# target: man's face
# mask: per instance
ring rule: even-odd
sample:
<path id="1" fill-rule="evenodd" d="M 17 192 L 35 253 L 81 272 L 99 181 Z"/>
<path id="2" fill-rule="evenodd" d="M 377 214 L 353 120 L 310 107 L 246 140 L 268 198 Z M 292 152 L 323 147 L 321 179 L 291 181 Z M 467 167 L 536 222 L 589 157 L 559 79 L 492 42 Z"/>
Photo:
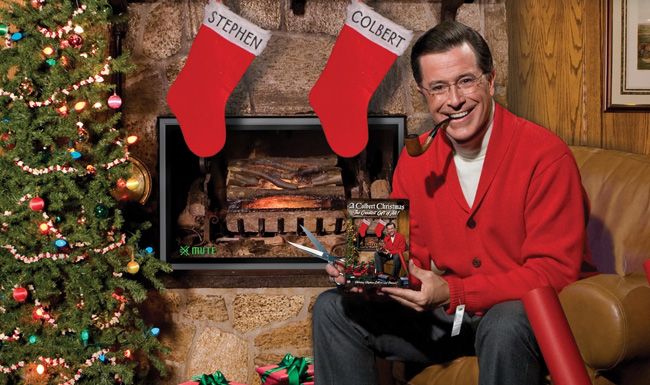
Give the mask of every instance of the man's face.
<path id="1" fill-rule="evenodd" d="M 393 236 L 394 236 L 396 231 L 395 226 L 391 225 L 387 225 L 389 226 L 386 226 L 386 230 L 388 235 L 392 237 Z"/>
<path id="2" fill-rule="evenodd" d="M 492 106 L 492 96 L 494 92 L 494 71 L 490 74 L 483 74 L 478 66 L 475 54 L 467 43 L 444 52 L 424 55 L 420 57 L 420 69 L 422 77 L 421 87 L 428 90 L 437 85 L 449 85 L 453 83 L 448 92 L 441 95 L 431 95 L 425 91 L 420 90 L 426 97 L 429 109 L 435 122 L 439 122 L 451 117 L 452 119 L 446 130 L 447 135 L 457 143 L 462 144 L 469 143 L 482 136 L 489 123 Z M 470 93 L 465 90 L 460 90 L 454 85 L 457 81 L 471 77 L 477 78 L 481 76 L 475 88 Z"/>

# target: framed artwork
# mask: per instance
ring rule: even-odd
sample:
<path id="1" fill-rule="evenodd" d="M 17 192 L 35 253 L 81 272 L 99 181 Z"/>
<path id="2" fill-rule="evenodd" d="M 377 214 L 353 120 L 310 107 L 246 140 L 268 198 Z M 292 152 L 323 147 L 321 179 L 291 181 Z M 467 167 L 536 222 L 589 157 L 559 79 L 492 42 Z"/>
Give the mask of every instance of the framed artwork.
<path id="1" fill-rule="evenodd" d="M 605 86 L 605 111 L 628 110 L 650 110 L 650 0 L 607 0 L 606 20 L 607 30 L 607 46 L 605 62 L 606 73 Z"/>

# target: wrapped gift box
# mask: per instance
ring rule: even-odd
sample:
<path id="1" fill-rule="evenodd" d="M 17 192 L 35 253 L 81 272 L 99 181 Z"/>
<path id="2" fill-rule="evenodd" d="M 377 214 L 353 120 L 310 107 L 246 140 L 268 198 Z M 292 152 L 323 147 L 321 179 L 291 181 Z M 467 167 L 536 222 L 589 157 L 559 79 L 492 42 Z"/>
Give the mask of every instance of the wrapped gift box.
<path id="1" fill-rule="evenodd" d="M 194 381 L 189 381 L 179 384 L 180 385 L 200 385 L 200 382 Z M 228 384 L 231 385 L 247 385 L 245 384 L 244 384 L 232 381 L 229 381 Z M 312 383 L 311 383 L 312 385 L 314 384 Z"/>
<path id="2" fill-rule="evenodd" d="M 189 381 L 179 384 L 180 385 L 200 385 L 200 382 L 194 381 Z M 228 384 L 231 385 L 247 385 L 245 384 L 244 384 L 232 381 L 229 381 Z M 313 382 L 309 384 L 313 385 Z"/>
<path id="3" fill-rule="evenodd" d="M 195 381 L 189 381 L 185 382 L 182 383 L 177 385 L 199 385 L 202 383 Z M 242 382 L 229 381 L 228 380 L 228 385 L 247 385 L 245 384 L 240 383 Z M 312 381 L 311 385 L 315 384 Z"/>
<path id="4" fill-rule="evenodd" d="M 213 374 L 205 374 L 192 377 L 192 381 L 185 382 L 178 385 L 199 385 L 206 384 L 210 385 L 215 384 L 242 385 L 246 385 L 244 384 L 232 381 L 228 381 L 223 374 L 219 370 Z"/>
<path id="5" fill-rule="evenodd" d="M 289 383 L 288 374 L 286 369 L 281 369 L 281 370 L 271 373 L 267 377 L 265 382 L 263 382 L 263 385 L 288 385 Z M 300 381 L 300 385 L 313 385 L 313 380 L 314 371 L 313 364 L 309 364 L 306 374 L 310 380 L 301 382 Z M 260 376 L 263 376 L 267 371 L 278 367 L 277 363 L 276 365 L 270 365 L 256 368 L 256 370 Z"/>

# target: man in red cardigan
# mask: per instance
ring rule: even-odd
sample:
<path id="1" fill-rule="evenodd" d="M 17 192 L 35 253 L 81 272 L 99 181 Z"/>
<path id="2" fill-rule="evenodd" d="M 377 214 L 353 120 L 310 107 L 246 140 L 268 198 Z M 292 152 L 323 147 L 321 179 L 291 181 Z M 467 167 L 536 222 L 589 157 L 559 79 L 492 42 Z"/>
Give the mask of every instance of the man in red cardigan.
<path id="1" fill-rule="evenodd" d="M 383 239 L 383 249 L 377 251 L 374 256 L 376 273 L 383 273 L 384 264 L 388 259 L 393 261 L 392 277 L 399 277 L 401 268 L 401 263 L 400 254 L 406 250 L 406 241 L 403 235 L 396 230 L 395 223 L 390 222 L 385 226 L 386 234 Z"/>
<path id="2" fill-rule="evenodd" d="M 588 258 L 585 224 L 587 202 L 576 163 L 568 147 L 556 136 L 544 128 L 516 116 L 493 101 L 495 72 L 489 47 L 477 31 L 457 22 L 443 22 L 420 37 L 412 48 L 411 63 L 415 80 L 435 122 L 451 119 L 434 139 L 429 149 L 419 158 L 401 154 L 393 178 L 393 197 L 410 200 L 410 254 L 409 271 L 414 288 L 382 288 L 382 301 L 369 301 L 366 296 L 334 289 L 321 294 L 313 308 L 313 332 L 317 384 L 375 384 L 377 379 L 373 364 L 376 356 L 394 357 L 426 364 L 444 362 L 463 355 L 477 355 L 479 367 L 479 384 L 484 385 L 540 385 L 545 375 L 543 359 L 520 300 L 525 293 L 538 287 L 551 286 L 558 290 L 577 279 L 582 261 Z M 327 273 L 340 285 L 344 278 L 337 267 L 328 264 Z"/>

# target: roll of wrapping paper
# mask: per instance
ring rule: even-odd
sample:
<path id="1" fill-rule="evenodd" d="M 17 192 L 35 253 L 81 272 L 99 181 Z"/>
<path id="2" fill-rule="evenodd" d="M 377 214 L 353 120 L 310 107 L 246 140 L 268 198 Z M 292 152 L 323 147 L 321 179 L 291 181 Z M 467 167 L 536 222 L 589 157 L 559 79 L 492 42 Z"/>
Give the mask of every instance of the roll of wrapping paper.
<path id="1" fill-rule="evenodd" d="M 644 267 L 646 274 L 647 279 L 650 284 L 650 259 L 648 260 L 646 260 L 644 264 Z"/>
<path id="2" fill-rule="evenodd" d="M 585 366 L 554 288 L 548 287 L 543 287 L 531 291 L 524 295 L 522 299 L 526 312 L 554 384 L 559 385 L 591 385 Z"/>

